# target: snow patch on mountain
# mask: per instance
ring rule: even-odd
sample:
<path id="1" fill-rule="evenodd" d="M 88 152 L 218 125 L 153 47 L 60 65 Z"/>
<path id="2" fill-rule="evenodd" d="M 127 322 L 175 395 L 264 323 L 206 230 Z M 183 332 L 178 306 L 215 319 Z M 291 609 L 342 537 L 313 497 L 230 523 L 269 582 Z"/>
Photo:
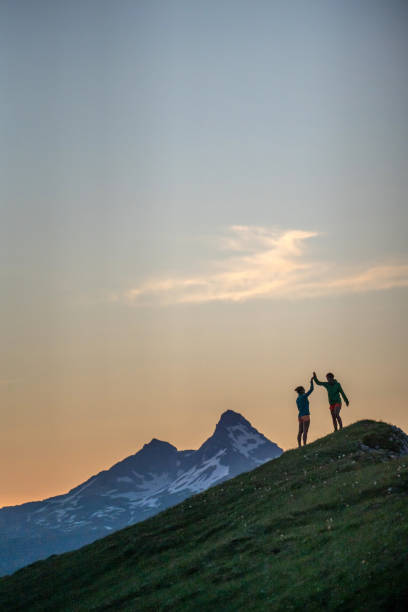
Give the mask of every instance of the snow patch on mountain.
<path id="1" fill-rule="evenodd" d="M 123 477 L 119 477 L 117 478 L 117 482 L 123 482 L 132 483 L 134 482 L 131 477 L 125 476 Z"/>
<path id="2" fill-rule="evenodd" d="M 254 436 L 243 424 L 239 424 L 228 428 L 228 435 L 232 442 L 234 450 L 242 454 L 246 457 L 249 457 L 251 452 L 256 448 L 262 444 L 264 444 L 264 440 L 259 436 Z"/>
<path id="3" fill-rule="evenodd" d="M 226 453 L 226 449 L 225 449 L 218 452 L 215 456 L 208 460 L 203 462 L 199 467 L 194 467 L 187 471 L 182 476 L 175 480 L 173 484 L 168 489 L 170 493 L 178 493 L 183 490 L 187 490 L 196 493 L 203 491 L 212 486 L 220 480 L 226 477 L 229 473 L 229 467 L 220 463 L 220 458 Z"/>

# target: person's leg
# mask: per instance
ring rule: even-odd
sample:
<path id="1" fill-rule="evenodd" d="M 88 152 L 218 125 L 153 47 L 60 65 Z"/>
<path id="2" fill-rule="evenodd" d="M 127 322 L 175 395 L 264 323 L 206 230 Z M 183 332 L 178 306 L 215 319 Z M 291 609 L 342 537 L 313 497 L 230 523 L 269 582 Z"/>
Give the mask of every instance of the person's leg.
<path id="1" fill-rule="evenodd" d="M 331 410 L 331 414 L 332 420 L 333 421 L 334 431 L 337 431 L 338 427 L 337 426 L 337 420 L 336 415 L 334 410 Z"/>
<path id="2" fill-rule="evenodd" d="M 299 421 L 299 429 L 297 439 L 299 448 L 301 445 L 301 439 L 303 431 L 303 425 L 304 425 L 302 421 Z"/>
<path id="3" fill-rule="evenodd" d="M 306 445 L 307 441 L 307 435 L 310 424 L 310 419 L 309 421 L 305 421 L 303 425 L 303 444 Z"/>
<path id="4" fill-rule="evenodd" d="M 336 410 L 336 419 L 339 425 L 340 431 L 343 427 L 342 420 L 340 416 L 340 412 L 341 406 L 339 406 Z"/>

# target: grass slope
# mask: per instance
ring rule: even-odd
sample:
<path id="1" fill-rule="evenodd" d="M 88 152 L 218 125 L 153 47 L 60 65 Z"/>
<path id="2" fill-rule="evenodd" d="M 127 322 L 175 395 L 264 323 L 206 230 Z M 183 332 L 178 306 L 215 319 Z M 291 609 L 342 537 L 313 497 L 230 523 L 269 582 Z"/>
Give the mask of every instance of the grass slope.
<path id="1" fill-rule="evenodd" d="M 372 421 L 362 421 L 300 449 L 293 450 L 251 472 L 208 490 L 144 522 L 125 529 L 79 550 L 36 563 L 0 580 L 0 610 L 66 611 L 117 610 L 183 611 L 198 610 L 234 611 L 243 610 L 335 610 L 350 611 L 405 610 L 408 594 L 408 456 L 395 457 L 399 449 L 398 432 L 389 425 Z"/>

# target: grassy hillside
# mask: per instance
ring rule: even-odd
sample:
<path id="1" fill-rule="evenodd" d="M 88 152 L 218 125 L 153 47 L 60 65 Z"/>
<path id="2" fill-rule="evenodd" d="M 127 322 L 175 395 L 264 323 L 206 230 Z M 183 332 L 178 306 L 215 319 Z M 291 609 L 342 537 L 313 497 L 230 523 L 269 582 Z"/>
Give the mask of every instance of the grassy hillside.
<path id="1" fill-rule="evenodd" d="M 280 458 L 192 498 L 150 519 L 76 551 L 33 564 L 0 581 L 0 610 L 74 611 L 107 610 L 191 611 L 286 610 L 335 610 L 364 611 L 405 610 L 408 597 L 408 456 L 395 456 L 401 449 L 402 434 L 387 424 L 363 420 L 337 433 L 329 435 L 301 449 L 286 452 Z"/>

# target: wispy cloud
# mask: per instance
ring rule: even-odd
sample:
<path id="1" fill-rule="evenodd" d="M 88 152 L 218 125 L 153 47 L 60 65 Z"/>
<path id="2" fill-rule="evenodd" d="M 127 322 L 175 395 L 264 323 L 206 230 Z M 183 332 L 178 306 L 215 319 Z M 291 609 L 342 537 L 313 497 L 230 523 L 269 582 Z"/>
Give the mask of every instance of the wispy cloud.
<path id="1" fill-rule="evenodd" d="M 232 226 L 219 242 L 221 255 L 217 260 L 210 263 L 206 272 L 195 275 L 151 279 L 130 290 L 122 297 L 128 301 L 136 304 L 158 302 L 165 304 L 176 303 L 202 303 L 214 301 L 224 301 L 239 302 L 257 298 L 293 298 L 316 297 L 325 295 L 388 289 L 408 286 L 408 265 L 399 263 L 378 265 L 362 269 L 339 270 L 333 263 L 313 260 L 308 255 L 308 241 L 317 236 L 317 232 L 298 230 L 278 231 L 263 227 L 243 226 Z"/>

